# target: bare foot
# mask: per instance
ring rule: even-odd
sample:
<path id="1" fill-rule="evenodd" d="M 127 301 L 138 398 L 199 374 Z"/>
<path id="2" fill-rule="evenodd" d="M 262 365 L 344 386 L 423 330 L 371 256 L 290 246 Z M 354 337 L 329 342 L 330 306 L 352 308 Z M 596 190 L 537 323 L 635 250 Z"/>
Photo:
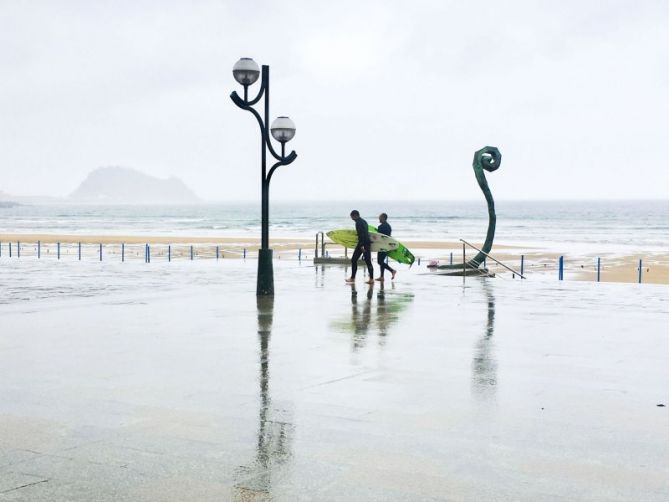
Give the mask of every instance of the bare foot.
<path id="1" fill-rule="evenodd" d="M 395 269 L 393 272 L 392 270 L 392 275 L 391 280 L 394 280 L 397 273 L 397 272 Z"/>
<path id="2" fill-rule="evenodd" d="M 375 279 L 376 281 L 383 282 L 384 280 L 384 278 L 382 277 L 378 277 L 380 278 Z"/>
<path id="3" fill-rule="evenodd" d="M 353 283 L 355 282 L 355 278 L 354 277 L 351 277 L 347 278 L 345 282 L 348 283 Z"/>

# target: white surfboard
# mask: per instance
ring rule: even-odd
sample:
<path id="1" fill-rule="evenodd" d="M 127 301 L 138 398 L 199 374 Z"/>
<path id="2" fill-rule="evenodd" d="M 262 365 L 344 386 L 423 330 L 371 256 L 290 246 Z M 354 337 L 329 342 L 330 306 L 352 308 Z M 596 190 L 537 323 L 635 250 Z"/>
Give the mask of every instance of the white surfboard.
<path id="1" fill-rule="evenodd" d="M 386 235 L 370 231 L 371 249 L 372 252 L 390 252 L 400 248 L 400 243 L 391 237 Z M 357 235 L 355 230 L 347 229 L 342 229 L 340 230 L 335 230 L 327 233 L 328 237 L 335 242 L 345 247 L 354 248 L 357 244 Z"/>

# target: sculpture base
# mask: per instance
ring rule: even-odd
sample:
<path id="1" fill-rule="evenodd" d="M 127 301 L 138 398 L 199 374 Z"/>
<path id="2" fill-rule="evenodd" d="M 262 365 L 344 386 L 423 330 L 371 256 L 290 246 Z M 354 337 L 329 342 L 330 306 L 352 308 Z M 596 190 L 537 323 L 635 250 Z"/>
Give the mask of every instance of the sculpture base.
<path id="1" fill-rule="evenodd" d="M 466 269 L 464 272 L 461 267 L 460 269 L 451 269 L 447 271 L 434 272 L 438 275 L 460 277 L 464 275 L 468 277 L 472 276 L 477 277 L 495 277 L 494 273 L 489 272 L 489 270 L 484 268 L 470 269 Z"/>
<path id="2" fill-rule="evenodd" d="M 273 270 L 273 262 L 272 264 L 273 253 L 272 249 L 259 249 L 258 262 L 257 291 L 257 296 L 274 296 Z"/>

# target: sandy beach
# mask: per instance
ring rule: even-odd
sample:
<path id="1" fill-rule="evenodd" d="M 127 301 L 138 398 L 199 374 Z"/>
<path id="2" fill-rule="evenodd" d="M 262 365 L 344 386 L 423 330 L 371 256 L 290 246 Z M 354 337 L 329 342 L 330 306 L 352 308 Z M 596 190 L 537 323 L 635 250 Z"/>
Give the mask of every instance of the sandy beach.
<path id="1" fill-rule="evenodd" d="M 246 250 L 247 256 L 252 259 L 260 246 L 259 237 L 246 235 L 213 237 L 191 236 L 117 235 L 34 234 L 0 234 L 4 255 L 10 242 L 15 246 L 18 241 L 22 246 L 22 257 L 37 256 L 37 241 L 41 242 L 43 255 L 52 256 L 57 243 L 61 243 L 63 256 L 75 254 L 79 242 L 84 246 L 83 254 L 89 256 L 98 252 L 98 245 L 103 244 L 105 254 L 114 256 L 120 254 L 121 243 L 125 243 L 128 256 L 143 257 L 145 243 L 153 246 L 152 257 L 166 257 L 168 244 L 174 258 L 189 256 L 191 244 L 198 258 L 215 258 L 217 246 L 221 258 L 242 258 Z M 524 270 L 527 276 L 557 277 L 558 258 L 563 254 L 565 261 L 565 280 L 586 281 L 597 281 L 597 256 L 590 254 L 566 254 L 529 246 L 495 244 L 490 255 L 517 271 L 521 269 L 521 256 L 524 256 Z M 600 281 L 608 282 L 637 283 L 639 278 L 638 264 L 642 258 L 642 283 L 669 284 L 669 253 L 653 251 L 643 254 L 632 254 L 620 253 L 601 256 Z M 441 264 L 450 263 L 452 253 L 454 263 L 462 263 L 462 243 L 457 241 L 409 240 L 404 242 L 421 261 L 422 266 L 436 259 Z M 314 259 L 315 239 L 287 238 L 271 238 L 271 245 L 278 259 L 296 259 L 301 249 L 303 259 Z M 331 256 L 344 256 L 346 250 L 326 239 L 326 251 Z M 488 261 L 487 266 L 492 272 L 506 276 L 511 275 L 505 268 Z M 477 251 L 467 247 L 466 256 L 469 260 Z M 483 246 L 481 242 L 473 241 L 475 247 Z"/>

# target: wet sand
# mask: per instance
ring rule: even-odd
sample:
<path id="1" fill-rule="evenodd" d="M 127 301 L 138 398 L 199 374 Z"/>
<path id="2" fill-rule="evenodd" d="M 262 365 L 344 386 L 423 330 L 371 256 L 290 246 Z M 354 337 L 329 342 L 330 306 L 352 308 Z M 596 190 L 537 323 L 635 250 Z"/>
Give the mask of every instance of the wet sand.
<path id="1" fill-rule="evenodd" d="M 659 500 L 669 498 L 668 407 L 666 357 L 667 286 L 466 279 L 428 275 L 423 268 L 402 268 L 396 284 L 346 286 L 344 267 L 314 267 L 306 262 L 275 261 L 276 299 L 256 301 L 254 260 L 137 263 L 17 260 L 2 268 L 3 293 L 0 308 L 0 500 L 98 501 L 269 500 Z"/>

